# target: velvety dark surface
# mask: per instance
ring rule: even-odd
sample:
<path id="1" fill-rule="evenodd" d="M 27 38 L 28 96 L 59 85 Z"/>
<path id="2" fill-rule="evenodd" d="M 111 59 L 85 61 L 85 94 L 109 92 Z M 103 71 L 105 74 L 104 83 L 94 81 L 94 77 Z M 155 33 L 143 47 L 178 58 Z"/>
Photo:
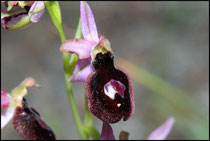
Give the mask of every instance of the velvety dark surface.
<path id="1" fill-rule="evenodd" d="M 17 107 L 15 110 L 15 114 L 12 120 L 13 125 L 17 132 L 19 133 L 23 140 L 54 140 L 56 139 L 54 134 L 50 127 L 42 120 L 39 113 L 33 108 L 29 107 L 25 99 L 23 101 L 23 107 Z"/>
<path id="2" fill-rule="evenodd" d="M 97 117 L 103 121 L 107 122 L 108 123 L 115 123 L 122 119 L 126 121 L 129 117 L 133 107 L 131 107 L 130 90 L 127 76 L 122 71 L 118 70 L 114 67 L 114 58 L 110 53 L 104 54 L 99 53 L 98 55 L 97 53 L 94 63 L 93 61 L 93 65 L 96 71 L 94 75 L 93 74 L 91 79 L 90 77 L 87 86 L 91 88 L 88 88 L 87 94 L 89 98 L 89 102 L 90 111 Z M 122 83 L 125 87 L 124 96 L 124 99 L 119 93 L 115 95 L 114 99 L 112 99 L 108 96 L 105 94 L 104 89 L 105 85 L 111 81 L 111 80 L 118 81 Z M 118 104 L 122 105 L 119 107 L 116 105 Z"/>

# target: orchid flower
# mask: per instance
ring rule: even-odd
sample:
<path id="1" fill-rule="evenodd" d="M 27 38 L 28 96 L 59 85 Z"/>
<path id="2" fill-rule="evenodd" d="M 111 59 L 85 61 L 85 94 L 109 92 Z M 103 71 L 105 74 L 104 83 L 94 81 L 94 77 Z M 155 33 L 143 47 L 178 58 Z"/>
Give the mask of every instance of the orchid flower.
<path id="1" fill-rule="evenodd" d="M 128 120 L 134 112 L 134 98 L 133 94 L 132 85 L 130 79 L 125 72 L 119 69 L 115 68 L 114 63 L 114 56 L 110 44 L 109 40 L 103 36 L 98 34 L 98 33 L 93 13 L 89 6 L 87 2 L 81 1 L 80 5 L 81 29 L 84 39 L 78 39 L 66 40 L 61 46 L 60 50 L 65 53 L 76 53 L 80 59 L 76 65 L 72 75 L 70 81 L 86 81 L 86 94 L 88 98 L 88 105 L 90 112 L 104 122 L 109 123 L 115 123 L 119 121 L 123 118 L 124 121 Z"/>
<path id="2" fill-rule="evenodd" d="M 28 106 L 28 105 L 25 98 L 23 97 L 27 95 L 27 89 L 25 88 L 33 86 L 39 87 L 39 86 L 33 78 L 26 78 L 21 84 L 12 90 L 10 94 L 5 90 L 1 88 L 1 129 L 5 127 L 9 122 L 12 119 L 13 126 L 23 139 L 26 140 L 55 140 L 55 136 L 53 132 L 49 126 L 45 123 L 38 112 L 33 108 Z"/>
<path id="3" fill-rule="evenodd" d="M 14 30 L 23 28 L 32 23 L 36 23 L 39 22 L 44 12 L 45 8 L 44 2 L 42 1 L 4 1 L 1 3 L 4 3 L 6 7 L 2 10 L 1 15 L 1 24 L 4 29 L 9 30 Z"/>
<path id="4" fill-rule="evenodd" d="M 26 87 L 30 87 L 34 85 L 38 85 L 33 78 L 27 78 L 17 87 L 11 91 L 11 94 L 9 94 L 6 90 L 2 89 L 1 90 L 1 129 L 5 127 L 12 118 L 14 115 L 15 108 L 22 105 L 22 100 L 23 98 L 27 93 Z"/>
<path id="5" fill-rule="evenodd" d="M 162 140 L 166 139 L 166 138 L 169 134 L 170 133 L 175 122 L 175 118 L 174 117 L 170 117 L 170 118 L 156 129 L 151 133 L 147 139 L 148 140 Z M 112 128 L 108 123 L 103 123 L 103 124 L 100 140 L 115 140 L 115 139 Z M 119 139 L 122 140 L 128 140 L 129 133 L 124 131 L 122 131 L 119 136 Z"/>
<path id="6" fill-rule="evenodd" d="M 70 79 L 70 81 L 77 82 L 85 82 L 88 76 L 93 70 L 93 68 L 91 64 L 91 50 L 92 50 L 101 43 L 101 44 L 104 42 L 105 38 L 104 36 L 98 34 L 97 28 L 96 25 L 93 14 L 87 2 L 81 2 L 80 5 L 81 28 L 81 29 L 84 39 L 76 39 L 66 40 L 61 46 L 60 51 L 64 52 L 65 53 L 75 53 L 78 55 L 79 59 L 76 65 L 72 75 Z"/>

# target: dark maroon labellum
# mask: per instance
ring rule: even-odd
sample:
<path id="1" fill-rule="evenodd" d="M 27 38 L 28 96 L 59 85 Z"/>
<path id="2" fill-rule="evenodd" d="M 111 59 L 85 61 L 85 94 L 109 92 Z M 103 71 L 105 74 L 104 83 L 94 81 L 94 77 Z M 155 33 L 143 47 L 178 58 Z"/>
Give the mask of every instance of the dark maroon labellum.
<path id="1" fill-rule="evenodd" d="M 124 121 L 130 118 L 134 111 L 134 104 L 132 88 L 131 82 L 127 75 L 122 71 L 114 67 L 114 56 L 110 53 L 109 52 L 104 54 L 100 53 L 97 54 L 95 59 L 93 63 L 92 63 L 95 69 L 95 72 L 93 72 L 89 75 L 87 80 L 86 83 L 86 93 L 88 97 L 89 108 L 92 114 L 94 115 L 103 121 L 109 123 L 115 123 L 119 121 L 123 118 Z"/>
<path id="2" fill-rule="evenodd" d="M 23 106 L 21 107 L 17 107 L 15 110 L 15 114 L 13 118 L 13 125 L 16 130 L 24 140 L 56 140 L 56 138 L 53 132 L 49 126 L 42 120 L 39 113 L 33 108 L 29 107 L 25 99 L 23 99 Z"/>

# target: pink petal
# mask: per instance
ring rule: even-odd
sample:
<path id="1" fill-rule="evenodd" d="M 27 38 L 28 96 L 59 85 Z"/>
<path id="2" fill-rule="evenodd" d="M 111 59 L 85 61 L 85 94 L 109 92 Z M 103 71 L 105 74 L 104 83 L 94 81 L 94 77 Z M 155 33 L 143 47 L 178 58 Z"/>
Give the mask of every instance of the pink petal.
<path id="1" fill-rule="evenodd" d="M 75 66 L 73 73 L 76 72 L 77 72 L 82 69 L 85 68 L 89 63 L 90 65 L 90 58 L 86 58 L 88 59 L 79 59 L 76 65 Z"/>
<path id="2" fill-rule="evenodd" d="M 1 110 L 7 108 L 8 107 L 10 103 L 10 99 L 7 93 L 9 92 L 5 91 L 7 90 L 1 89 Z"/>
<path id="3" fill-rule="evenodd" d="M 31 7 L 29 13 L 30 14 L 32 14 L 32 16 L 30 20 L 31 20 L 31 22 L 35 23 L 39 22 L 41 18 L 44 13 L 45 9 L 44 10 L 45 6 L 43 1 L 35 1 Z M 34 11 L 35 14 L 33 14 Z"/>
<path id="4" fill-rule="evenodd" d="M 167 137 L 171 130 L 175 122 L 175 118 L 174 117 L 170 117 L 168 120 L 159 127 L 156 129 L 149 135 L 148 140 L 163 140 Z"/>
<path id="5" fill-rule="evenodd" d="M 81 27 L 82 33 L 84 37 L 84 39 L 91 41 L 95 42 L 93 43 L 98 43 L 99 41 L 99 40 L 96 24 L 94 18 L 94 16 L 91 9 L 90 8 L 87 2 L 85 2 L 81 1 L 80 4 L 80 9 L 81 23 Z"/>
<path id="6" fill-rule="evenodd" d="M 91 62 L 84 62 L 88 60 L 86 60 L 82 59 L 84 60 L 79 60 L 76 66 L 75 65 L 75 69 L 72 76 L 71 75 L 70 81 L 75 82 L 85 82 L 88 76 L 92 71 L 93 73 L 93 69 L 91 64 L 89 63 Z"/>
<path id="7" fill-rule="evenodd" d="M 66 53 L 76 53 L 78 55 L 79 59 L 86 59 L 90 57 L 90 53 L 92 46 L 93 48 L 93 43 L 87 40 L 83 39 L 74 39 L 70 40 L 66 40 L 65 42 L 63 42 L 60 48 L 60 51 Z"/>
<path id="8" fill-rule="evenodd" d="M 15 107 L 11 106 L 9 108 L 1 110 L 1 129 L 5 127 L 9 122 L 12 118 L 14 114 L 14 108 Z"/>
<path id="9" fill-rule="evenodd" d="M 101 135 L 100 140 L 115 140 L 115 139 L 112 128 L 108 123 L 103 122 L 102 132 Z"/>

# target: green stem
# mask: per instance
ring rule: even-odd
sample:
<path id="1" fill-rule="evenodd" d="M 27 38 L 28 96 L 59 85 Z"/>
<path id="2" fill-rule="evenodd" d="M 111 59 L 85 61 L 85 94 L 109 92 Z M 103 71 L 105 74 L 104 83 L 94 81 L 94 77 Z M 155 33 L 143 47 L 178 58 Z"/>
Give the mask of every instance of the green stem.
<path id="1" fill-rule="evenodd" d="M 88 139 L 87 135 L 83 127 L 82 121 L 80 117 L 79 113 L 77 109 L 73 93 L 72 87 L 72 83 L 68 81 L 71 75 L 78 60 L 77 56 L 74 54 L 71 55 L 71 59 L 69 62 L 69 55 L 64 53 L 63 54 L 64 71 L 64 75 L 66 83 L 68 97 L 73 116 L 77 129 L 78 132 L 81 139 Z M 55 19 L 58 17 L 54 16 L 59 13 L 61 13 L 60 11 L 59 3 L 55 1 L 54 3 L 52 2 L 45 2 L 45 4 L 47 8 L 51 18 L 54 24 L 59 32 L 60 38 L 62 44 L 65 40 L 65 34 L 63 30 L 61 19 L 62 18 Z M 80 22 L 79 20 L 79 24 L 75 36 L 78 38 L 82 38 L 81 33 Z M 60 14 L 60 18 L 61 16 L 61 14 Z M 54 10 L 55 9 L 57 10 Z"/>
<path id="2" fill-rule="evenodd" d="M 72 112 L 73 116 L 77 129 L 77 130 L 79 134 L 81 139 L 85 139 L 87 138 L 85 133 L 84 132 L 82 122 L 78 111 L 76 105 L 73 93 L 72 87 L 72 83 L 68 81 L 73 71 L 69 71 L 71 70 L 70 69 L 74 70 L 73 69 L 75 66 L 78 59 L 77 56 L 73 55 L 72 54 L 70 63 L 69 62 L 69 55 L 64 53 L 63 54 L 64 69 L 64 73 L 66 84 L 68 97 L 69 99 L 70 105 Z M 65 39 L 65 36 L 63 32 L 63 30 L 59 31 L 62 43 L 64 40 L 62 39 Z M 61 37 L 63 37 L 64 35 L 64 38 Z M 73 58 L 72 55 L 73 56 L 74 56 Z"/>
<path id="3" fill-rule="evenodd" d="M 90 112 L 88 106 L 88 98 L 85 94 L 85 113 L 84 122 L 84 126 L 93 126 L 93 116 Z"/>

